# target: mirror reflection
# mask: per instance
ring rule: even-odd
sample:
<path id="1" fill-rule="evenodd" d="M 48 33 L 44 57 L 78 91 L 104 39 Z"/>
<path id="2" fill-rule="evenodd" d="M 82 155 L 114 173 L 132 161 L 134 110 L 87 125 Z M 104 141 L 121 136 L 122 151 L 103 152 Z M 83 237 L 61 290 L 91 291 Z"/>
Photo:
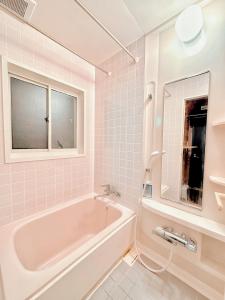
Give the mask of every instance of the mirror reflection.
<path id="1" fill-rule="evenodd" d="M 163 132 L 163 149 L 165 153 L 162 158 L 161 196 L 162 198 L 194 206 L 201 207 L 203 194 L 204 165 L 205 159 L 206 131 L 207 125 L 208 103 L 209 77 L 209 72 L 203 74 L 166 84 L 164 88 L 164 109 Z"/>

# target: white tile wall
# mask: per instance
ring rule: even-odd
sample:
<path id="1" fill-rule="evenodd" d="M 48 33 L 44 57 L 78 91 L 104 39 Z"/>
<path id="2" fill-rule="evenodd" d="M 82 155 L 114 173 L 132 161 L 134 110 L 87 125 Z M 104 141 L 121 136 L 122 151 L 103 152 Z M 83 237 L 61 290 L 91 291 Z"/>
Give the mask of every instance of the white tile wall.
<path id="1" fill-rule="evenodd" d="M 95 153 L 95 188 L 97 192 L 101 192 L 100 184 L 111 183 L 121 194 L 121 202 L 131 208 L 135 208 L 138 199 L 140 195 L 142 179 L 143 140 L 144 80 L 144 37 L 131 45 L 128 50 L 140 58 L 139 63 L 135 64 L 130 63 L 130 59 L 124 51 L 120 52 L 103 64 L 106 69 L 112 72 L 112 76 L 108 77 L 97 71 L 96 80 L 96 135 L 95 140 L 96 144 Z"/>
<path id="2" fill-rule="evenodd" d="M 81 158 L 65 159 L 60 159 L 45 161 L 27 162 L 7 164 L 4 163 L 4 147 L 1 92 L 0 95 L 0 226 L 49 207 L 61 202 L 93 191 L 93 166 L 94 132 L 94 68 L 90 65 L 76 56 L 72 54 L 33 29 L 0 11 L 0 54 L 20 64 L 24 64 L 29 67 L 59 79 L 73 85 L 79 86 L 87 91 L 87 155 Z"/>

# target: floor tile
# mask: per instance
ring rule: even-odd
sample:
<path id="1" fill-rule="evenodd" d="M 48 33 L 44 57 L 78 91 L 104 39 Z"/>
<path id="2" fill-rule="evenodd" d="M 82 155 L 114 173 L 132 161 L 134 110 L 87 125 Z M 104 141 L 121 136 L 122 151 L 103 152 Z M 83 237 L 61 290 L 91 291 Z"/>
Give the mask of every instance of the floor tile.
<path id="1" fill-rule="evenodd" d="M 198 293 L 190 287 L 174 276 L 167 272 L 160 274 L 155 274 L 148 271 L 138 261 L 131 267 L 125 263 L 123 261 L 103 283 L 99 289 L 93 295 L 90 300 L 182 300 L 206 300 L 208 299 Z"/>
<path id="2" fill-rule="evenodd" d="M 116 282 L 118 283 L 122 280 L 124 275 L 123 274 L 119 269 L 116 269 L 116 271 L 115 269 L 111 275 L 111 278 Z"/>
<path id="3" fill-rule="evenodd" d="M 106 281 L 102 284 L 102 287 L 107 294 L 111 294 L 110 293 L 117 285 L 113 279 L 110 277 L 112 276 L 108 277 Z"/>
<path id="4" fill-rule="evenodd" d="M 117 270 L 118 270 L 123 274 L 127 272 L 131 267 L 126 263 L 122 261 L 117 268 Z"/>
<path id="5" fill-rule="evenodd" d="M 91 300 L 108 300 L 110 299 L 108 294 L 100 287 L 93 295 L 91 298 Z"/>
<path id="6" fill-rule="evenodd" d="M 127 277 L 125 276 L 122 281 L 121 281 L 119 285 L 125 292 L 125 293 L 129 294 L 130 291 L 134 285 L 132 281 Z"/>
<path id="7" fill-rule="evenodd" d="M 114 300 L 124 300 L 126 299 L 128 295 L 118 286 L 115 290 L 114 288 L 110 294 L 111 298 Z"/>

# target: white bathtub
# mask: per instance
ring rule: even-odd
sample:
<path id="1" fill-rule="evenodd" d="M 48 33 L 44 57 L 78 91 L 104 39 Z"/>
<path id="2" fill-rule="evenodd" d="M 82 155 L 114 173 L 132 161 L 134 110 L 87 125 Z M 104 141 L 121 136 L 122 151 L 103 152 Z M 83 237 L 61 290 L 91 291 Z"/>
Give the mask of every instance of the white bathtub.
<path id="1" fill-rule="evenodd" d="M 118 204 L 113 204 L 108 200 L 96 200 L 92 198 L 85 198 L 72 201 L 31 217 L 7 225 L 0 230 L 0 291 L 0 300 L 22 300 L 29 299 L 52 300 L 79 300 L 84 298 L 87 294 L 113 265 L 130 247 L 133 241 L 133 227 L 135 215 L 132 211 Z"/>

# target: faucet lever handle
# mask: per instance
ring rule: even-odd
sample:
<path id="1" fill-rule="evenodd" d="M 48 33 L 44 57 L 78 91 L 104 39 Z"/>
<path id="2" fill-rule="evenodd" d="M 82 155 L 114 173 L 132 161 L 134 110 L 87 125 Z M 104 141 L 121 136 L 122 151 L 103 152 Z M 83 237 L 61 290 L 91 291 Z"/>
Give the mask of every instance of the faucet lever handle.
<path id="1" fill-rule="evenodd" d="M 111 188 L 110 184 L 102 184 L 104 185 L 100 185 L 106 189 L 103 190 L 107 193 L 109 193 L 111 189 Z"/>

